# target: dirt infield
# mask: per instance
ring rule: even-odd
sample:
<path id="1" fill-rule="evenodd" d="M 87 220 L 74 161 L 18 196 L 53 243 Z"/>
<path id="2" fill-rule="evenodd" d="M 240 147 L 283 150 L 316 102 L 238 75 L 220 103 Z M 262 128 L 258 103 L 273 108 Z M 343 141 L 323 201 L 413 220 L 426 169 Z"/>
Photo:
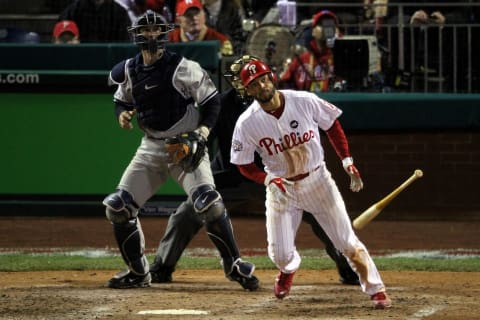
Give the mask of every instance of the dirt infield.
<path id="1" fill-rule="evenodd" d="M 335 270 L 317 271 L 299 269 L 290 296 L 282 301 L 275 300 L 272 292 L 273 280 L 276 274 L 276 270 L 256 270 L 262 287 L 256 292 L 243 291 L 239 285 L 226 279 L 220 269 L 216 270 L 178 270 L 174 275 L 174 282 L 170 284 L 154 284 L 151 288 L 132 290 L 114 290 L 105 288 L 106 281 L 118 270 L 104 271 L 93 270 L 85 271 L 14 273 L 0 272 L 0 319 L 30 320 L 37 319 L 215 319 L 462 319 L 475 319 L 480 313 L 478 294 L 480 290 L 480 273 L 440 272 L 403 272 L 381 271 L 394 304 L 390 310 L 372 310 L 368 297 L 361 292 L 359 287 L 341 285 Z M 53 247 L 67 250 L 82 248 L 116 248 L 111 228 L 103 217 L 95 218 L 10 218 L 0 218 L 0 248 L 4 251 L 41 251 Z M 374 256 L 388 250 L 473 250 L 478 252 L 480 240 L 479 229 L 480 221 L 443 221 L 439 222 L 397 221 L 374 221 L 358 233 Z M 264 219 L 233 218 L 237 238 L 243 254 L 248 255 L 249 249 L 266 247 Z M 141 221 L 146 234 L 147 249 L 154 250 L 165 227 L 166 218 L 146 218 Z M 297 245 L 300 250 L 322 246 L 309 229 L 308 225 L 302 225 L 299 232 Z M 202 231 L 194 240 L 189 248 L 212 246 Z M 193 315 L 157 315 L 147 314 L 153 312 L 176 313 L 198 313 Z"/>
<path id="2" fill-rule="evenodd" d="M 260 270 L 256 273 L 261 282 L 261 290 L 254 292 L 243 291 L 239 285 L 224 278 L 221 270 L 178 270 L 173 284 L 154 284 L 151 288 L 131 290 L 112 290 L 104 287 L 105 280 L 112 276 L 110 271 L 37 272 L 31 273 L 1 273 L 2 287 L 0 291 L 0 319 L 30 320 L 35 319 L 63 320 L 84 319 L 114 319 L 118 320 L 145 319 L 310 319 L 475 319 L 480 312 L 478 301 L 478 291 L 480 287 L 480 274 L 415 272 L 382 272 L 394 303 L 390 310 L 372 310 L 368 297 L 360 292 L 359 287 L 339 285 L 335 271 L 316 271 L 300 270 L 295 279 L 290 295 L 281 302 L 273 297 L 271 287 L 276 272 L 272 270 Z M 143 315 L 138 313 L 155 310 L 172 311 L 181 309 L 208 313 L 203 315 Z"/>

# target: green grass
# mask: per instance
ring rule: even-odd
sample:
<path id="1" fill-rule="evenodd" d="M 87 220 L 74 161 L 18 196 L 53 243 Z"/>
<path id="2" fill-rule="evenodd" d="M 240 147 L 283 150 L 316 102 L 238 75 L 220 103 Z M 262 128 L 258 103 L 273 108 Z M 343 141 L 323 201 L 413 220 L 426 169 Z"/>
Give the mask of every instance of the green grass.
<path id="1" fill-rule="evenodd" d="M 124 263 L 119 255 L 104 256 L 98 257 L 62 253 L 34 254 L 15 253 L 13 254 L 0 254 L 0 271 L 11 271 L 9 272 L 26 271 L 65 270 L 114 270 L 124 268 Z M 379 256 L 373 258 L 377 266 L 381 270 L 418 271 L 443 271 L 466 272 L 480 272 L 480 257 L 429 258 L 397 258 Z M 219 258 L 191 256 L 182 256 L 176 269 L 220 269 Z M 315 270 L 334 269 L 335 266 L 332 260 L 324 256 L 317 257 L 309 255 L 302 257 L 302 269 L 311 269 Z M 257 269 L 275 269 L 273 263 L 265 256 L 249 256 L 248 260 L 256 264 Z M 153 261 L 153 255 L 148 255 L 149 261 Z"/>

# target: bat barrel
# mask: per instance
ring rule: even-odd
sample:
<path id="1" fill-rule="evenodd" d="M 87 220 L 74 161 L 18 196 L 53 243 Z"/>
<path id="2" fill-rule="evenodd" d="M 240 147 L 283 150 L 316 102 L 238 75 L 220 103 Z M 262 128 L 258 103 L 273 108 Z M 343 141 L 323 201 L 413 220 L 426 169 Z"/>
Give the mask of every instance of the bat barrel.
<path id="1" fill-rule="evenodd" d="M 357 229 L 361 229 L 380 213 L 383 209 L 407 187 L 412 183 L 419 178 L 423 177 L 423 170 L 417 169 L 412 176 L 411 176 L 399 186 L 386 196 L 377 202 L 366 210 L 356 218 L 353 222 L 353 226 Z"/>

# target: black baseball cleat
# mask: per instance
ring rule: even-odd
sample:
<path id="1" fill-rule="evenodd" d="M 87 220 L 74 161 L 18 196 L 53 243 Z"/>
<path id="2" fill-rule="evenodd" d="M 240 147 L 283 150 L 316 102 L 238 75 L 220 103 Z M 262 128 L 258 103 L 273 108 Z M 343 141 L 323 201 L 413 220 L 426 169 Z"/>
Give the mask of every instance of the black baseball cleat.
<path id="1" fill-rule="evenodd" d="M 360 284 L 358 275 L 352 270 L 344 271 L 343 269 L 340 273 L 339 271 L 340 277 L 339 281 L 343 284 L 348 285 L 358 285 Z"/>
<path id="2" fill-rule="evenodd" d="M 175 268 L 173 267 L 165 266 L 158 262 L 155 262 L 150 265 L 150 272 L 152 280 L 152 283 L 168 283 L 172 282 L 172 273 L 174 272 Z"/>
<path id="3" fill-rule="evenodd" d="M 360 283 L 358 277 L 358 276 L 355 278 L 348 278 L 340 277 L 339 281 L 343 284 L 348 285 L 360 285 Z"/>
<path id="4" fill-rule="evenodd" d="M 122 271 L 118 273 L 112 278 L 108 281 L 107 285 L 109 288 L 120 289 L 140 288 L 149 287 L 151 282 L 151 277 L 150 273 L 143 275 L 136 275 L 131 272 L 127 269 Z"/>
<path id="5" fill-rule="evenodd" d="M 169 283 L 173 281 L 171 272 L 161 271 L 150 271 L 151 278 L 152 278 L 151 282 L 154 283 Z"/>
<path id="6" fill-rule="evenodd" d="M 226 273 L 226 277 L 232 281 L 236 281 L 245 289 L 251 291 L 256 291 L 259 287 L 259 281 L 257 277 L 253 273 L 256 267 L 252 263 L 243 261 L 239 258 L 231 265 L 230 272 Z"/>

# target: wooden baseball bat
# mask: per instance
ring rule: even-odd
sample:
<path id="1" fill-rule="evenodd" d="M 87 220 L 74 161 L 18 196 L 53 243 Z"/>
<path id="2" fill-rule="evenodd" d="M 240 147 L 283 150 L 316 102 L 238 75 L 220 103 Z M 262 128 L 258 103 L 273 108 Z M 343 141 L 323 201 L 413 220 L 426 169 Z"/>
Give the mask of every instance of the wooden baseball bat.
<path id="1" fill-rule="evenodd" d="M 399 186 L 395 189 L 389 194 L 382 199 L 371 206 L 363 212 L 353 221 L 353 225 L 355 229 L 362 229 L 366 225 L 373 219 L 401 192 L 408 186 L 412 183 L 419 178 L 423 177 L 423 170 L 417 169 L 411 177 L 410 177 Z"/>

